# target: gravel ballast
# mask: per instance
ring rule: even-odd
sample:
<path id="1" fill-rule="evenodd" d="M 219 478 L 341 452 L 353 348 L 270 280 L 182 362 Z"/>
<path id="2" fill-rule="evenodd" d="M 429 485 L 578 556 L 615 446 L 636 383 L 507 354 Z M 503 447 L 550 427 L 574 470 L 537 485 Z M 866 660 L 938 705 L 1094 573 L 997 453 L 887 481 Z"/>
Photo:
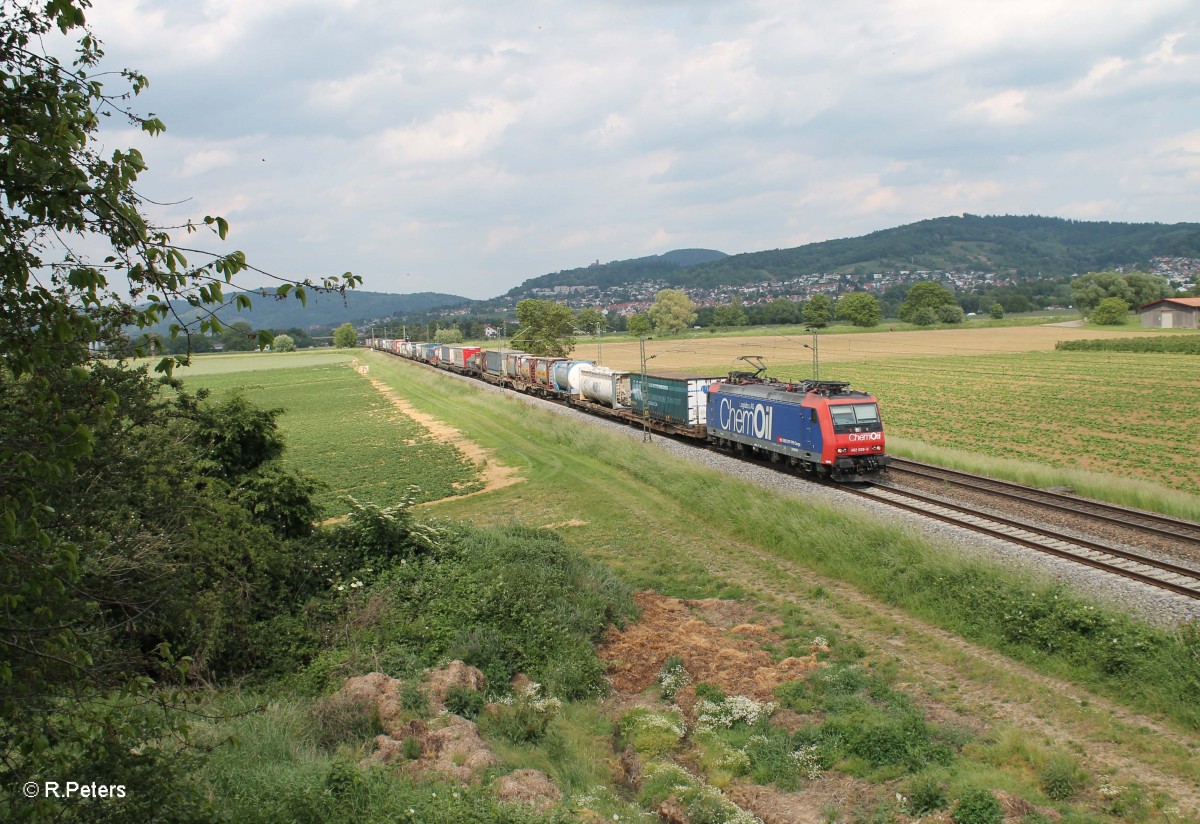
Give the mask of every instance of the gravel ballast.
<path id="1" fill-rule="evenodd" d="M 821 502 L 906 528 L 933 542 L 973 556 L 990 559 L 1009 566 L 1014 565 L 1063 583 L 1098 600 L 1138 615 L 1150 623 L 1166 626 L 1200 620 L 1200 602 L 1176 594 L 964 529 L 853 496 L 832 486 L 817 483 L 781 472 L 771 466 L 699 448 L 686 442 L 656 435 L 646 447 L 700 464 L 772 491 Z M 481 391 L 501 393 L 529 404 L 634 439 L 643 439 L 641 428 L 598 417 L 549 401 L 517 393 L 473 379 L 445 372 L 448 377 L 464 381 Z"/>

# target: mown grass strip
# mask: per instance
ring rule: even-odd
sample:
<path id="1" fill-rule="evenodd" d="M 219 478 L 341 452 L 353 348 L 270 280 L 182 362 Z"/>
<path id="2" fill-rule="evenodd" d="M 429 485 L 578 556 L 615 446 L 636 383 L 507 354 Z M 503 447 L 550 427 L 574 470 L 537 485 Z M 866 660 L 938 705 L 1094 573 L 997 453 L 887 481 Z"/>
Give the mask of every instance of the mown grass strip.
<path id="1" fill-rule="evenodd" d="M 220 395 L 239 391 L 260 407 L 285 409 L 278 421 L 287 443 L 284 463 L 326 484 L 317 497 L 326 517 L 343 515 L 350 510 L 343 495 L 387 507 L 408 499 L 413 485 L 420 487 L 414 498 L 418 502 L 435 500 L 481 488 L 478 468 L 468 462 L 453 446 L 433 441 L 422 427 L 397 411 L 383 395 L 342 361 L 291 368 L 294 359 L 277 355 L 274 369 L 267 368 L 267 361 L 253 361 L 264 366 L 261 370 L 186 376 L 185 383 L 189 389 L 207 388 Z"/>

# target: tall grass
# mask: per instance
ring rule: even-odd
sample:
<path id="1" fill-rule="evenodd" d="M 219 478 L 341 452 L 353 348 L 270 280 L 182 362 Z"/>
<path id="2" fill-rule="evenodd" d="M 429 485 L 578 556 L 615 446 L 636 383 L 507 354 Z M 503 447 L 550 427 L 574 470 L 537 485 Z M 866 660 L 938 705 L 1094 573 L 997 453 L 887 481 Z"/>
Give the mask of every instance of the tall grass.
<path id="1" fill-rule="evenodd" d="M 1018 460 L 980 455 L 903 438 L 888 436 L 888 450 L 897 456 L 1018 483 L 1037 488 L 1066 487 L 1081 496 L 1200 522 L 1200 497 L 1138 479 L 1088 471 L 1054 467 Z"/>
<path id="2" fill-rule="evenodd" d="M 284 700 L 206 731 L 213 749 L 197 777 L 210 791 L 214 804 L 228 820 L 246 824 L 273 824 L 284 821 L 314 824 L 357 824 L 368 821 L 471 823 L 546 824 L 575 820 L 562 812 L 540 815 L 525 807 L 498 803 L 490 792 L 484 788 L 434 780 L 417 782 L 387 768 L 359 768 L 357 750 L 330 753 L 316 745 L 317 730 L 307 703 Z M 247 697 L 226 698 L 226 704 L 250 705 Z"/>

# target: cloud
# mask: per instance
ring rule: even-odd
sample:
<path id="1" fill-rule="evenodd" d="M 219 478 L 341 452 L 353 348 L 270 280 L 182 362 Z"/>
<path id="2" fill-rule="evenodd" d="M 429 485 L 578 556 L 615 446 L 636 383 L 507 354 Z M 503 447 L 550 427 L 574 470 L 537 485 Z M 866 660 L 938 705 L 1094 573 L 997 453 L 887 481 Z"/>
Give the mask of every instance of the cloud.
<path id="1" fill-rule="evenodd" d="M 1010 89 L 990 97 L 977 103 L 968 104 L 965 108 L 966 112 L 980 115 L 990 122 L 1003 125 L 1016 125 L 1029 121 L 1033 116 L 1027 107 L 1028 93 L 1022 90 Z"/>
<path id="2" fill-rule="evenodd" d="M 857 234 L 946 213 L 1041 213 L 1120 220 L 1187 220 L 1200 210 L 1197 68 L 1199 15 L 1192 0 L 1104 0 L 1082 5 L 1074 0 L 905 0 L 799 4 L 584 0 L 569 6 L 523 0 L 504 6 L 473 0 L 431 5 L 395 0 L 200 0 L 186 5 L 107 0 L 89 13 L 114 67 L 135 66 L 148 72 L 153 85 L 133 105 L 162 117 L 170 131 L 156 140 L 119 130 L 105 134 L 105 146 L 138 145 L 151 167 L 138 183 L 154 201 L 181 203 L 158 210 L 172 221 L 234 210 L 233 231 L 252 261 L 283 271 L 364 273 L 370 289 L 442 290 L 449 281 L 470 297 L 489 297 L 542 272 L 688 246 L 747 251 Z"/>
<path id="3" fill-rule="evenodd" d="M 184 177 L 193 177 L 220 168 L 232 165 L 236 162 L 237 156 L 235 152 L 229 149 L 220 148 L 218 149 L 206 149 L 193 152 L 184 157 L 180 174 Z"/>

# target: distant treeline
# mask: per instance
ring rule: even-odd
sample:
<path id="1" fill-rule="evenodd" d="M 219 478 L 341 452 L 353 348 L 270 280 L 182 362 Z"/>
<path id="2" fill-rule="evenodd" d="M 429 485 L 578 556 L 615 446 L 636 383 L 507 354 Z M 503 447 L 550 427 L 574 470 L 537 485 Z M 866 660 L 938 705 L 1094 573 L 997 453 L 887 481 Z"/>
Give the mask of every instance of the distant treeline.
<path id="1" fill-rule="evenodd" d="M 1076 340 L 1072 341 L 1060 341 L 1056 343 L 1056 350 L 1073 351 L 1096 351 L 1146 353 L 1163 354 L 1161 353 L 1200 355 L 1200 334 L 1129 338 Z"/>

